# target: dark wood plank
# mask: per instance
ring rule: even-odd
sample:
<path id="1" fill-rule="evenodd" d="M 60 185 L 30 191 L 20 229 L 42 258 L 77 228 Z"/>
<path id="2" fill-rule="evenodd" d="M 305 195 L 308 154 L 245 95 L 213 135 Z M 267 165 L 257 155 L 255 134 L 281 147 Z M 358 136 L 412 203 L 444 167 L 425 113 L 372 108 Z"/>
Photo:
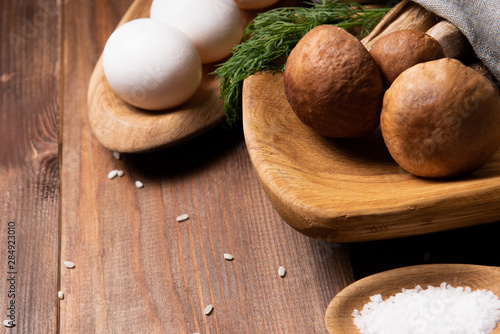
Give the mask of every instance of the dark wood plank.
<path id="1" fill-rule="evenodd" d="M 0 46 L 0 118 L 0 244 L 2 248 L 0 262 L 0 321 L 12 312 L 6 309 L 14 302 L 16 327 L 8 330 L 1 324 L 0 332 L 17 333 L 53 333 L 57 332 L 58 252 L 59 197 L 58 132 L 60 90 L 59 81 L 61 35 L 60 30 L 60 9 L 54 0 L 38 1 L 23 1 L 5 0 L 0 3 L 0 34 L 2 42 Z M 15 266 L 10 268 L 9 257 L 15 256 Z M 15 241 L 15 248 L 8 249 L 9 241 Z M 8 231 L 9 221 L 13 229 Z"/>
<path id="2" fill-rule="evenodd" d="M 335 294 L 353 279 L 346 248 L 310 239 L 294 231 L 276 213 L 260 185 L 250 161 L 242 135 L 239 130 L 216 129 L 195 140 L 160 152 L 124 156 L 121 160 L 114 159 L 111 153 L 99 144 L 90 131 L 85 103 L 88 80 L 106 40 L 131 1 L 68 2 L 64 9 L 64 107 L 62 164 L 61 259 L 75 262 L 75 269 L 61 269 L 61 287 L 66 297 L 60 304 L 60 329 L 64 333 L 326 333 L 323 318 L 326 307 Z M 124 176 L 109 181 L 107 174 L 114 169 L 124 170 Z M 186 212 L 191 218 L 179 224 L 175 217 Z M 215 310 L 208 316 L 202 312 L 209 303 Z M 280 265 L 288 270 L 283 279 L 277 274 Z M 225 261 L 223 253 L 233 254 L 234 261 Z M 133 184 L 137 179 L 145 184 L 140 190 Z"/>
<path id="3" fill-rule="evenodd" d="M 68 1 L 64 3 L 62 25 L 64 33 L 63 46 L 63 85 L 64 97 L 62 102 L 63 110 L 62 136 L 61 187 L 62 196 L 61 201 L 61 261 L 72 260 L 77 266 L 73 269 L 61 268 L 61 288 L 65 293 L 65 298 L 60 307 L 60 329 L 62 333 L 105 333 L 113 329 L 108 322 L 108 312 L 113 312 L 112 304 L 109 300 L 117 297 L 105 295 L 104 285 L 120 286 L 115 280 L 104 281 L 105 271 L 112 272 L 112 266 L 103 266 L 102 259 L 109 250 L 101 249 L 97 241 L 101 233 L 98 218 L 98 200 L 107 194 L 102 194 L 98 186 L 107 186 L 103 183 L 97 184 L 93 180 L 97 175 L 106 177 L 107 172 L 114 167 L 110 156 L 93 138 L 87 121 L 86 100 L 87 87 L 93 67 L 99 56 L 109 35 L 113 30 L 131 1 Z M 117 231 L 111 231 L 112 235 L 105 232 L 104 237 L 121 242 Z M 136 284 L 130 280 L 129 285 Z"/>

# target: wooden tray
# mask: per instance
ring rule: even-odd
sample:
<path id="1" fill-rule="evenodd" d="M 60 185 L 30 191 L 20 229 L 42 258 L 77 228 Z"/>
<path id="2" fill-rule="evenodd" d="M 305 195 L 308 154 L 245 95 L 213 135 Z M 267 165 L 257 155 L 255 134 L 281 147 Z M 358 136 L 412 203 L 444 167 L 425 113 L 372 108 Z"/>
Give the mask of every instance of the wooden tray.
<path id="1" fill-rule="evenodd" d="M 245 79 L 243 94 L 243 122 L 245 138 L 250 157 L 262 184 L 278 212 L 289 225 L 308 236 L 336 242 L 353 242 L 409 236 L 493 222 L 500 219 L 500 151 L 496 154 L 488 164 L 467 178 L 447 180 L 432 180 L 415 177 L 404 171 L 393 161 L 384 144 L 379 130 L 367 138 L 356 140 L 334 140 L 323 137 L 301 123 L 290 108 L 284 94 L 282 74 L 259 73 Z"/>

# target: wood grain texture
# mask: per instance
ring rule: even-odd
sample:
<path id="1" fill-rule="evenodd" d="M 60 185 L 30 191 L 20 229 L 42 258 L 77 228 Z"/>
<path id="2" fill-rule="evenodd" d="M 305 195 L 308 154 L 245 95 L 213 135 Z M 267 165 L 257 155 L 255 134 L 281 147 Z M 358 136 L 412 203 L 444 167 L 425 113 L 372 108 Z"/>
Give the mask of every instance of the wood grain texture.
<path id="1" fill-rule="evenodd" d="M 495 155 L 488 164 L 468 177 L 459 179 L 439 180 L 417 178 L 404 171 L 393 161 L 384 144 L 380 131 L 360 140 L 334 140 L 323 137 L 301 123 L 289 106 L 284 93 L 282 74 L 259 73 L 245 80 L 243 94 L 243 118 L 245 137 L 250 157 L 262 183 L 277 210 L 288 224 L 308 236 L 338 242 L 351 242 L 400 237 L 434 232 L 498 221 L 500 214 L 500 152 Z"/>
<path id="2" fill-rule="evenodd" d="M 17 259 L 16 304 L 17 326 L 8 330 L 0 325 L 0 333 L 265 333 L 326 333 L 324 314 L 330 300 L 354 280 L 347 245 L 330 244 L 305 237 L 287 226 L 274 209 L 263 190 L 251 162 L 241 132 L 217 128 L 190 142 L 155 153 L 128 155 L 118 161 L 93 136 L 87 113 L 87 89 L 91 74 L 108 37 L 131 4 L 133 0 L 54 1 L 9 1 L 1 2 L 0 119 L 0 215 L 3 220 L 0 230 L 0 244 L 7 246 L 7 222 L 16 221 Z M 6 247 L 0 265 L 0 307 L 6 307 L 8 300 Z M 123 178 L 108 180 L 106 176 L 111 169 L 125 170 Z M 480 230 L 476 235 L 476 250 L 482 246 L 481 234 L 497 235 L 490 230 Z M 174 220 L 181 212 L 191 215 L 188 221 L 179 223 Z M 205 316 L 202 311 L 209 302 L 216 307 L 211 315 Z M 377 253 L 363 247 L 358 255 L 366 258 Z M 74 261 L 76 267 L 70 270 L 59 264 L 67 260 Z M 288 270 L 284 279 L 277 275 L 281 264 Z M 144 181 L 145 188 L 135 189 L 134 180 Z M 225 252 L 235 255 L 230 263 L 222 257 Z M 63 300 L 57 300 L 58 288 L 66 294 Z M 401 262 L 389 259 L 393 265 Z M 479 251 L 476 258 L 484 258 Z M 439 235 L 449 239 L 452 235 Z"/>
<path id="3" fill-rule="evenodd" d="M 146 154 L 128 154 L 118 161 L 94 137 L 87 117 L 86 90 L 92 71 L 107 38 L 132 2 L 123 0 L 107 1 L 96 0 L 88 2 L 72 1 L 64 6 L 64 97 L 61 226 L 61 259 L 75 262 L 75 269 L 61 268 L 61 287 L 66 297 L 60 304 L 60 327 L 62 333 L 324 333 L 324 311 L 332 297 L 353 280 L 346 248 L 310 239 L 295 232 L 282 221 L 263 191 L 249 159 L 243 138 L 239 131 L 216 128 L 196 139 L 168 149 Z M 124 176 L 109 181 L 107 174 L 114 169 L 124 170 Z M 179 224 L 175 218 L 182 213 L 189 213 L 190 219 Z M 214 310 L 208 317 L 202 313 L 207 304 L 214 305 Z M 278 277 L 278 269 L 282 264 L 288 271 L 284 278 Z M 235 259 L 229 262 L 224 259 L 223 253 L 231 253 Z M 136 179 L 144 183 L 144 188 L 139 189 L 134 186 Z"/>
<path id="4" fill-rule="evenodd" d="M 0 291 L 1 321 L 6 320 L 7 308 L 14 302 L 16 326 L 8 330 L 0 325 L 0 333 L 55 333 L 57 329 L 58 249 L 58 207 L 59 195 L 58 141 L 60 58 L 60 13 L 56 1 L 48 0 L 40 3 L 29 1 L 1 1 L 0 6 L 0 33 L 2 42 L 0 46 L 0 197 L 0 243 L 1 247 L 0 272 Z M 8 222 L 15 222 L 15 234 L 8 232 Z M 9 267 L 9 256 L 14 256 L 15 268 Z M 8 241 L 15 241 L 15 248 L 8 248 Z M 13 286 L 8 281 L 13 276 Z"/>
<path id="5" fill-rule="evenodd" d="M 432 264 L 399 268 L 369 276 L 355 282 L 336 295 L 329 305 L 325 314 L 325 323 L 330 334 L 356 334 L 360 333 L 353 321 L 352 313 L 355 309 L 362 310 L 363 306 L 370 301 L 370 297 L 377 294 L 381 294 L 384 300 L 402 291 L 403 288 L 412 289 L 419 285 L 424 289 L 428 286 L 438 287 L 441 283 L 445 282 L 454 287 L 469 287 L 473 290 L 486 289 L 500 296 L 500 268 L 476 265 L 454 264 Z M 491 333 L 500 334 L 500 325 Z"/>

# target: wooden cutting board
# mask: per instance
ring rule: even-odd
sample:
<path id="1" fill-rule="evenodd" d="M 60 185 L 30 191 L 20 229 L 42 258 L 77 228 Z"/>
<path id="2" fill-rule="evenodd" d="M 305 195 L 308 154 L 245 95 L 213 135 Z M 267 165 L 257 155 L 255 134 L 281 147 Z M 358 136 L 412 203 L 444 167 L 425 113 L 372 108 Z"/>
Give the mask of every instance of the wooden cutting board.
<path id="1" fill-rule="evenodd" d="M 262 184 L 276 209 L 289 225 L 308 236 L 336 242 L 353 242 L 409 236 L 493 222 L 500 220 L 500 151 L 496 154 L 488 164 L 468 177 L 459 179 L 437 180 L 418 178 L 404 171 L 393 161 L 384 144 L 379 130 L 367 138 L 355 140 L 334 140 L 323 137 L 301 123 L 289 106 L 284 93 L 283 74 L 258 73 L 245 80 L 243 92 L 243 122 L 245 138 L 250 157 Z"/>

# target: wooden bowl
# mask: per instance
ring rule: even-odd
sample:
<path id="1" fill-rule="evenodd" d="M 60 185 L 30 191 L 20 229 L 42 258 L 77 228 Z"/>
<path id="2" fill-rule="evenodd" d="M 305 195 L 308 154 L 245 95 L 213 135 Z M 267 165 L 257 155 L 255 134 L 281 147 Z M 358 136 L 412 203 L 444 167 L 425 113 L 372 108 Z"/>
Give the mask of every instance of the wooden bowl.
<path id="1" fill-rule="evenodd" d="M 458 228 L 497 221 L 500 217 L 500 151 L 485 166 L 468 177 L 459 179 L 437 180 L 418 178 L 402 170 L 393 160 L 387 150 L 379 130 L 367 138 L 352 140 L 336 140 L 323 137 L 305 125 L 295 116 L 285 97 L 282 74 L 259 73 L 245 79 L 243 94 L 243 126 L 246 143 L 250 158 L 263 186 L 277 211 L 289 225 L 308 236 L 334 242 L 353 242 L 409 236 Z"/>
<path id="2" fill-rule="evenodd" d="M 379 130 L 367 138 L 355 140 L 334 140 L 323 137 L 304 125 L 294 114 L 285 98 L 282 74 L 259 73 L 245 79 L 243 94 L 243 125 L 248 152 L 262 184 L 278 212 L 289 225 L 308 236 L 334 242 L 355 242 L 408 236 L 440 231 L 493 222 L 500 219 L 500 151 L 495 155 L 488 164 L 468 177 L 459 179 L 437 180 L 418 178 L 402 170 L 393 160 L 385 146 Z M 378 38 L 390 32 L 405 29 L 415 29 L 426 31 L 438 23 L 437 17 L 419 5 L 409 0 L 403 0 L 388 13 L 377 26 L 362 42 L 369 49 Z"/>
<path id="3" fill-rule="evenodd" d="M 491 291 L 500 297 L 500 268 L 479 265 L 457 264 L 433 264 L 431 265 L 422 265 L 399 268 L 372 275 L 359 280 L 348 286 L 333 298 L 325 312 L 325 325 L 329 334 L 360 334 L 359 330 L 354 323 L 352 314 L 355 309 L 361 311 L 366 303 L 370 302 L 370 297 L 377 294 L 381 294 L 384 301 L 405 289 L 413 289 L 419 284 L 424 290 L 429 286 L 439 287 L 444 282 L 455 288 L 460 287 L 470 287 L 473 291 L 485 289 Z M 500 323 L 492 333 L 500 334 Z"/>

